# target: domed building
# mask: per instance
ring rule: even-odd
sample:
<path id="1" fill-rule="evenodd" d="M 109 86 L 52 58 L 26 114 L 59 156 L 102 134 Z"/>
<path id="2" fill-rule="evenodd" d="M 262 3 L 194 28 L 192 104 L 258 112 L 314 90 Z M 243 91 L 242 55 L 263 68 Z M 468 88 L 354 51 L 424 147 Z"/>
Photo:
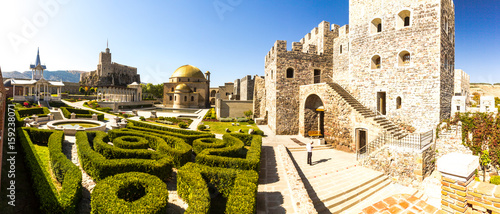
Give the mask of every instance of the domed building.
<path id="1" fill-rule="evenodd" d="M 175 70 L 167 83 L 164 83 L 164 106 L 174 108 L 203 108 L 210 107 L 209 99 L 210 77 L 210 73 L 208 70 L 204 75 L 199 68 L 191 65 L 184 65 Z"/>

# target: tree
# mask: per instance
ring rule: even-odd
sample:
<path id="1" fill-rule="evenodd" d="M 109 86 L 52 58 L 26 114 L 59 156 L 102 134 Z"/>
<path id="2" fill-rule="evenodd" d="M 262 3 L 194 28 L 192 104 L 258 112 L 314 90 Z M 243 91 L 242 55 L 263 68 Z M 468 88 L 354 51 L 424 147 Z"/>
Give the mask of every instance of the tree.
<path id="1" fill-rule="evenodd" d="M 253 114 L 254 113 L 250 110 L 246 111 L 245 110 L 244 115 L 247 117 L 251 117 Z"/>
<path id="2" fill-rule="evenodd" d="M 491 160 L 489 154 L 490 153 L 486 150 L 484 150 L 483 149 L 482 154 L 480 157 L 480 165 L 482 166 L 483 172 L 483 181 L 485 181 L 486 169 L 489 164 L 490 164 Z"/>
<path id="3" fill-rule="evenodd" d="M 83 94 L 85 93 L 85 89 L 82 87 L 80 87 L 79 90 L 80 93 Z"/>
<path id="4" fill-rule="evenodd" d="M 89 93 L 95 93 L 96 89 L 93 87 L 92 87 L 89 89 Z"/>
<path id="5" fill-rule="evenodd" d="M 480 96 L 482 96 L 477 92 L 475 92 L 471 95 L 473 95 L 473 98 L 471 98 L 475 101 L 477 102 L 475 103 L 479 104 L 480 100 Z"/>

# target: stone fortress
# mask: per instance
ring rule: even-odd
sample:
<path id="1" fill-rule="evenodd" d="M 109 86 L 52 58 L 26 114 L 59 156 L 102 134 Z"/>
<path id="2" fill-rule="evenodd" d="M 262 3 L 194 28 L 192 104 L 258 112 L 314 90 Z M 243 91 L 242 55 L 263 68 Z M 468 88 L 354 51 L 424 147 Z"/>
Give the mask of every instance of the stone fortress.
<path id="1" fill-rule="evenodd" d="M 142 101 L 142 88 L 140 84 L 140 76 L 137 72 L 137 68 L 116 63 L 111 61 L 111 54 L 108 46 L 104 52 L 100 52 L 99 57 L 99 62 L 97 66 L 97 70 L 80 74 L 80 85 L 84 87 L 97 87 L 96 91 L 97 97 L 100 101 L 99 105 L 105 107 L 109 107 L 116 110 L 125 106 L 141 105 L 147 103 L 138 103 Z"/>
<path id="2" fill-rule="evenodd" d="M 168 82 L 164 83 L 164 89 L 163 104 L 165 107 L 182 108 L 205 108 L 210 107 L 209 99 L 210 77 L 210 73 L 208 70 L 204 75 L 199 68 L 191 65 L 184 65 L 175 70 Z"/>
<path id="3" fill-rule="evenodd" d="M 414 127 L 418 133 L 432 130 L 443 119 L 450 118 L 452 97 L 454 93 L 455 26 L 454 15 L 454 4 L 452 0 L 413 0 L 403 1 L 397 0 L 381 1 L 350 0 L 349 9 L 349 25 L 340 26 L 324 21 L 298 42 L 293 42 L 291 50 L 287 50 L 287 42 L 278 40 L 265 57 L 265 78 L 255 78 L 253 115 L 258 123 L 266 123 L 274 133 L 281 135 L 290 135 L 299 134 L 307 137 L 311 132 L 321 136 L 329 143 L 340 149 L 353 152 L 385 131 L 398 139 L 407 136 L 406 131 L 401 129 L 401 125 Z"/>
<path id="4" fill-rule="evenodd" d="M 99 57 L 99 62 L 97 66 L 97 70 L 86 73 L 82 73 L 80 77 L 80 82 L 82 85 L 97 86 L 126 86 L 134 82 L 140 83 L 140 75 L 137 74 L 137 68 L 112 62 L 111 56 L 110 49 L 107 47 L 105 52 L 100 52 Z"/>

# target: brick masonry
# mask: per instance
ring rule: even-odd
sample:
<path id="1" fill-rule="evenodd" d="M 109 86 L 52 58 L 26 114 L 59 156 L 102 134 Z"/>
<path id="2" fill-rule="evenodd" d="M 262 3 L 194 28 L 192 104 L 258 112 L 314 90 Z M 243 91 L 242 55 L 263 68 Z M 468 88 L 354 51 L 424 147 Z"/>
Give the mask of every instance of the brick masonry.
<path id="1" fill-rule="evenodd" d="M 491 184 L 483 182 L 475 181 L 473 175 L 468 181 L 464 182 L 459 181 L 443 176 L 441 181 L 442 187 L 442 192 L 441 209 L 451 213 L 500 213 L 500 186 Z"/>

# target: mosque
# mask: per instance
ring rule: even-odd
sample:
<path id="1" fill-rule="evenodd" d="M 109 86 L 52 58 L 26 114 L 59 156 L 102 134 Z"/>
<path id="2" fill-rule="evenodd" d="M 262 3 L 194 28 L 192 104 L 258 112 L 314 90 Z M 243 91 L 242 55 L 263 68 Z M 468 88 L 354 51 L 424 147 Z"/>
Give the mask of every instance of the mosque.
<path id="1" fill-rule="evenodd" d="M 176 108 L 203 108 L 210 107 L 209 97 L 210 98 L 209 92 L 210 86 L 210 72 L 208 71 L 203 74 L 199 68 L 191 65 L 183 65 L 174 71 L 168 82 L 164 83 L 164 92 L 163 103 L 165 107 Z"/>

